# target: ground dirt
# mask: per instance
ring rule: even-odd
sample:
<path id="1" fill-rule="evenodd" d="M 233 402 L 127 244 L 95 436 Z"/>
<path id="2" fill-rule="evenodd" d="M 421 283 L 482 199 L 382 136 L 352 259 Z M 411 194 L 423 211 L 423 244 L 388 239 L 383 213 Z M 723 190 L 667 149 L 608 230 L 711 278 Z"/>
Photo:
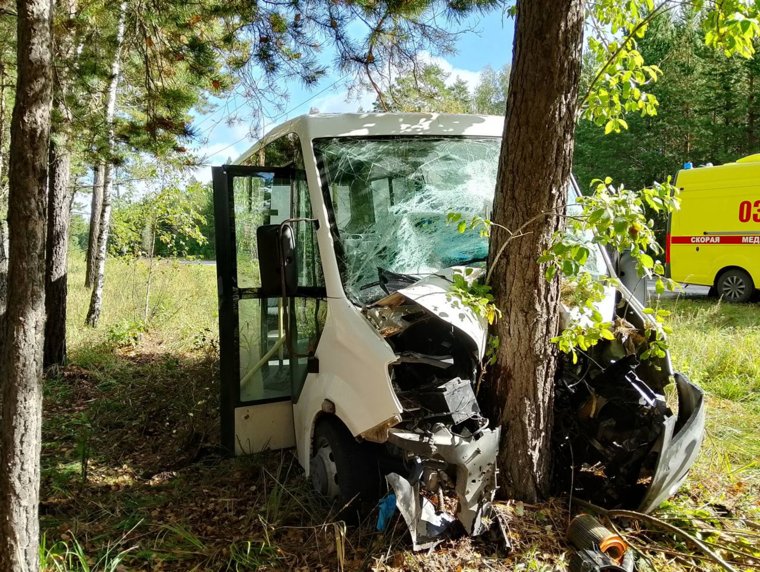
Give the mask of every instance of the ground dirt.
<path id="1" fill-rule="evenodd" d="M 432 571 L 498 570 L 565 571 L 570 553 L 564 535 L 570 516 L 570 499 L 561 496 L 537 505 L 502 500 L 496 504 L 511 547 L 509 551 L 497 537 L 449 539 L 433 550 L 414 554 L 404 523 L 397 513 L 386 532 L 376 532 L 377 512 L 370 513 L 360 526 L 347 527 L 335 517 L 341 507 L 332 507 L 313 494 L 292 451 L 272 452 L 239 459 L 224 458 L 218 451 L 218 355 L 214 330 L 204 323 L 193 328 L 187 314 L 167 304 L 162 309 L 170 319 L 139 322 L 119 316 L 119 308 L 104 307 L 105 328 L 82 332 L 77 323 L 69 365 L 47 372 L 43 433 L 43 471 L 40 515 L 43 534 L 41 554 L 43 571 L 335 570 Z M 760 305 L 732 307 L 708 300 L 670 300 L 662 303 L 674 312 L 673 356 L 676 367 L 704 386 L 708 394 L 708 433 L 701 457 L 681 491 L 654 515 L 699 537 L 740 570 L 760 569 L 760 438 L 760 399 L 755 368 L 760 368 Z M 710 570 L 720 568 L 689 543 L 648 523 L 615 519 L 614 523 L 633 546 L 643 552 L 638 570 Z M 213 308 L 213 272 L 176 303 Z"/>

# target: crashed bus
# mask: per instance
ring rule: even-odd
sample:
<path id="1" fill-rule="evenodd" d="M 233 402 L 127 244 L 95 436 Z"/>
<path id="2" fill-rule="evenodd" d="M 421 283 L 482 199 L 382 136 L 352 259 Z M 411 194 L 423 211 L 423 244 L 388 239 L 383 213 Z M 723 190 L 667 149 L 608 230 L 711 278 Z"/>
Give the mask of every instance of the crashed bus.
<path id="1" fill-rule="evenodd" d="M 432 114 L 310 114 L 278 125 L 233 164 L 213 168 L 219 300 L 222 446 L 235 455 L 295 447 L 298 460 L 317 491 L 350 507 L 355 499 L 375 501 L 390 488 L 417 547 L 429 546 L 456 521 L 468 534 L 482 533 L 497 486 L 497 455 L 500 433 L 482 413 L 479 384 L 487 342 L 487 322 L 449 294 L 454 272 L 482 273 L 488 250 L 487 239 L 476 232 L 462 234 L 446 220 L 449 213 L 488 218 L 493 201 L 503 125 L 502 117 Z M 557 376 L 555 417 L 564 439 L 556 444 L 556 457 L 573 471 L 573 494 L 602 504 L 652 510 L 679 487 L 698 452 L 704 432 L 703 393 L 671 367 L 670 358 L 639 360 L 646 346 L 643 306 L 622 286 L 610 289 L 599 310 L 615 325 L 615 341 L 604 341 L 577 361 L 563 360 Z M 615 274 L 606 253 L 594 246 L 586 265 L 593 273 Z M 573 183 L 568 190 L 571 207 L 578 192 Z M 666 385 L 676 388 L 666 400 Z"/>

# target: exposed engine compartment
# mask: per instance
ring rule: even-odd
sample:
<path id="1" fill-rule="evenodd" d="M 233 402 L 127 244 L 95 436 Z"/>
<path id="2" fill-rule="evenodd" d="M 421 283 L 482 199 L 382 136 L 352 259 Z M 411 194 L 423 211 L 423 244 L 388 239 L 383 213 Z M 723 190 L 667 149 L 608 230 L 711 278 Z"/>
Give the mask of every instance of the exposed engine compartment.
<path id="1" fill-rule="evenodd" d="M 641 504 L 654 475 L 657 458 L 656 444 L 661 440 L 666 420 L 674 415 L 662 394 L 655 392 L 637 373 L 639 362 L 635 355 L 628 355 L 616 361 L 596 363 L 591 356 L 583 355 L 575 365 L 568 358 L 563 359 L 555 390 L 555 427 L 554 434 L 556 477 L 558 491 L 569 491 L 571 484 L 573 494 L 602 506 L 636 508 Z M 605 351 L 595 351 L 600 360 Z"/>
<path id="2" fill-rule="evenodd" d="M 398 359 L 390 365 L 390 375 L 394 390 L 403 407 L 402 422 L 390 429 L 386 447 L 390 455 L 403 459 L 403 469 L 388 473 L 386 479 L 396 498 L 396 502 L 411 532 L 415 548 L 420 549 L 434 545 L 443 540 L 447 531 L 456 529 L 456 521 L 471 535 L 483 532 L 483 517 L 488 511 L 496 489 L 496 456 L 499 440 L 499 430 L 489 429 L 476 398 L 475 388 L 480 370 L 478 345 L 473 339 L 429 309 L 394 291 L 366 311 L 365 315 L 392 348 Z"/>

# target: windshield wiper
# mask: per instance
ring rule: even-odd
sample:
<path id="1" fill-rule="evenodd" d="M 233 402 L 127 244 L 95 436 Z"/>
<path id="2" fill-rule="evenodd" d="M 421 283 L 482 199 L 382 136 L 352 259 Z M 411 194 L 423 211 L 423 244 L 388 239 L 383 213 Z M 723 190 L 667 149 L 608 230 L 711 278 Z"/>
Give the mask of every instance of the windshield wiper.
<path id="1" fill-rule="evenodd" d="M 461 260 L 457 260 L 454 262 L 449 264 L 448 267 L 459 266 L 468 266 L 475 263 L 482 262 L 486 262 L 488 258 L 487 254 L 486 256 L 482 256 L 474 257 L 469 259 Z"/>

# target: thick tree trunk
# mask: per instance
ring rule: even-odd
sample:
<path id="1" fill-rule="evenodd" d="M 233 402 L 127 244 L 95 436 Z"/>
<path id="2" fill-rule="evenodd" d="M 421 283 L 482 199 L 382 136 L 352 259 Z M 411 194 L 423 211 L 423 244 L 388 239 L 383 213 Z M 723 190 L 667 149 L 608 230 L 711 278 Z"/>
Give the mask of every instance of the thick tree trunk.
<path id="1" fill-rule="evenodd" d="M 497 360 L 489 373 L 493 417 L 503 425 L 504 433 L 499 459 L 503 489 L 509 497 L 532 501 L 548 492 L 550 481 L 550 441 L 552 426 L 553 388 L 557 354 L 549 339 L 556 335 L 558 326 L 559 282 L 545 280 L 545 266 L 536 262 L 555 232 L 563 227 L 566 189 L 570 177 L 583 37 L 583 0 L 518 0 L 513 60 L 504 134 L 492 221 L 520 235 L 510 240 L 510 233 L 494 227 L 490 248 L 491 282 L 496 302 L 504 314 L 492 333 L 500 338 Z M 502 257 L 496 255 L 507 240 Z"/>
<path id="2" fill-rule="evenodd" d="M 103 190 L 103 180 L 105 165 L 101 164 L 94 167 L 93 172 L 93 181 L 88 244 L 86 259 L 85 287 L 93 288 L 97 262 L 97 244 L 100 231 L 100 221 L 102 214 Z"/>
<path id="3" fill-rule="evenodd" d="M 54 30 L 54 58 L 60 63 L 54 77 L 54 123 L 49 150 L 48 216 L 46 259 L 46 318 L 43 366 L 63 365 L 66 359 L 67 264 L 72 192 L 69 188 L 71 155 L 71 113 L 65 102 L 71 91 L 71 79 L 77 68 L 75 44 L 77 27 L 75 23 L 77 5 L 76 0 L 58 0 L 57 7 L 62 25 Z"/>
<path id="4" fill-rule="evenodd" d="M 56 141 L 51 139 L 49 154 L 49 193 L 46 262 L 45 301 L 46 317 L 43 367 L 64 364 L 66 357 L 67 264 L 71 196 L 69 189 L 70 169 L 70 154 L 65 141 Z"/>
<path id="5" fill-rule="evenodd" d="M 17 0 L 18 78 L 11 130 L 9 169 L 9 209 L 8 216 L 10 247 L 5 341 L 0 356 L 0 386 L 2 390 L 3 411 L 0 432 L 0 568 L 3 572 L 35 572 L 39 566 L 39 531 L 38 512 L 40 469 L 42 394 L 42 350 L 44 327 L 45 246 L 48 154 L 52 82 L 52 0 Z"/>
<path id="6" fill-rule="evenodd" d="M 113 123 L 116 106 L 116 101 L 121 69 L 121 54 L 126 22 L 126 2 L 121 2 L 120 7 L 116 47 L 112 63 L 106 110 L 105 120 L 108 130 L 108 147 L 107 151 L 108 161 L 105 166 L 103 176 L 103 187 L 102 206 L 96 250 L 96 263 L 94 267 L 93 286 L 86 322 L 89 325 L 95 327 L 99 319 L 102 303 L 106 252 L 109 232 L 112 177 L 111 157 L 114 150 L 114 128 Z"/>

